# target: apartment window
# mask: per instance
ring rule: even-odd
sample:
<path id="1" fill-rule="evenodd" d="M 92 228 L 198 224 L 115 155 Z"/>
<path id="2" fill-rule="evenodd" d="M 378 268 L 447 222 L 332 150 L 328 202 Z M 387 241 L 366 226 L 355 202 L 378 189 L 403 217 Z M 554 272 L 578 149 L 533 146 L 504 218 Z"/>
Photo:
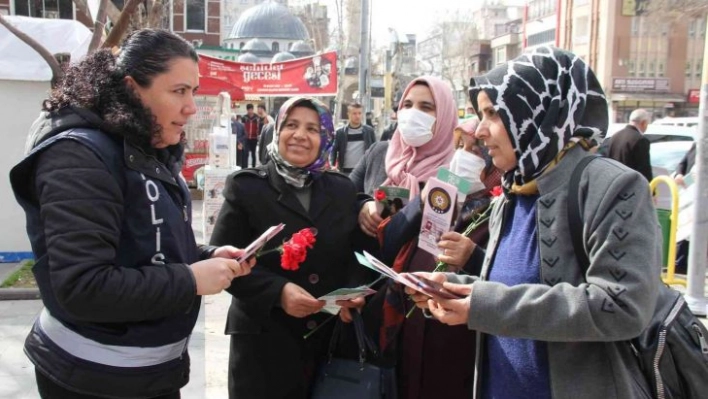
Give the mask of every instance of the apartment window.
<path id="1" fill-rule="evenodd" d="M 665 75 L 665 66 L 663 61 L 660 61 L 657 66 L 657 76 L 660 77 L 664 77 Z"/>
<path id="2" fill-rule="evenodd" d="M 186 3 L 186 26 L 188 31 L 205 31 L 206 14 L 205 16 L 206 0 L 188 0 Z"/>
<path id="3" fill-rule="evenodd" d="M 697 22 L 697 26 L 696 28 L 697 32 L 697 36 L 704 37 L 705 37 L 706 30 L 705 19 L 698 19 Z"/>
<path id="4" fill-rule="evenodd" d="M 703 66 L 703 59 L 699 59 L 696 64 L 695 67 L 695 76 L 697 77 L 701 77 L 702 70 Z"/>
<path id="5" fill-rule="evenodd" d="M 554 42 L 555 40 L 555 36 L 556 30 L 552 29 L 546 31 L 537 33 L 529 36 L 527 40 L 527 46 L 534 46 Z"/>
<path id="6" fill-rule="evenodd" d="M 277 42 L 273 42 L 272 45 L 272 52 L 277 53 L 280 51 L 279 48 L 279 43 Z"/>
<path id="7" fill-rule="evenodd" d="M 68 19 L 73 19 L 73 7 L 72 0 L 15 0 L 15 14 L 18 15 L 39 18 Z"/>
<path id="8" fill-rule="evenodd" d="M 242 50 L 245 45 L 245 42 L 240 42 L 239 45 L 239 50 Z"/>
<path id="9" fill-rule="evenodd" d="M 639 17 L 632 17 L 631 24 L 631 32 L 633 36 L 636 36 L 637 35 L 639 31 L 640 21 L 641 21 Z"/>
<path id="10" fill-rule="evenodd" d="M 628 66 L 628 72 L 629 76 L 635 76 L 635 62 L 633 61 L 629 61 Z"/>
<path id="11" fill-rule="evenodd" d="M 586 44 L 589 40 L 589 18 L 590 17 L 586 16 L 576 18 L 573 27 L 573 44 Z"/>
<path id="12" fill-rule="evenodd" d="M 692 67 L 691 61 L 687 61 L 686 65 L 685 76 L 689 77 L 690 75 L 691 77 Z"/>
<path id="13" fill-rule="evenodd" d="M 696 20 L 694 19 L 692 20 L 691 20 L 688 26 L 688 33 L 689 37 L 693 37 L 695 35 L 696 27 Z"/>
<path id="14" fill-rule="evenodd" d="M 645 65 L 644 61 L 640 61 L 638 67 L 638 71 L 637 76 L 640 77 L 645 77 Z"/>
<path id="15" fill-rule="evenodd" d="M 504 46 L 497 48 L 495 50 L 495 62 L 497 65 L 503 63 L 507 62 L 506 55 L 506 48 L 507 47 Z"/>
<path id="16" fill-rule="evenodd" d="M 648 65 L 647 74 L 648 77 L 654 77 L 655 75 L 655 66 L 654 62 L 650 62 Z"/>

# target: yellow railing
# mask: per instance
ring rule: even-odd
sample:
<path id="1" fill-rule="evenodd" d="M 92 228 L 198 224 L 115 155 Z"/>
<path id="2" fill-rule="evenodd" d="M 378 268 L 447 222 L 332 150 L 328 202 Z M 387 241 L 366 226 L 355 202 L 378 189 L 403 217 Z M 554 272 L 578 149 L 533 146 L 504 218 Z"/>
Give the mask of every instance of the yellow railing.
<path id="1" fill-rule="evenodd" d="M 668 176 L 657 176 L 651 181 L 650 186 L 652 193 L 656 193 L 656 188 L 659 183 L 664 183 L 668 185 L 670 190 L 672 199 L 670 220 L 667 265 L 667 271 L 665 275 L 662 275 L 662 279 L 666 284 L 673 285 L 681 285 L 685 287 L 687 283 L 685 279 L 675 277 L 676 242 L 676 236 L 678 221 L 679 206 L 678 193 L 678 189 L 673 179 Z"/>

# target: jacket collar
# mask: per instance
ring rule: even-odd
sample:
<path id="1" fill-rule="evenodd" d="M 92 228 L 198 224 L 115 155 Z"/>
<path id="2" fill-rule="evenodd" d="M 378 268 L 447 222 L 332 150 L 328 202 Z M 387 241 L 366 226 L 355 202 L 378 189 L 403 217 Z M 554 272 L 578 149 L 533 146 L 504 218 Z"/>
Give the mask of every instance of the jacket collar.
<path id="1" fill-rule="evenodd" d="M 540 196 L 552 191 L 559 187 L 567 185 L 575 165 L 583 158 L 587 156 L 591 156 L 592 155 L 579 145 L 576 145 L 567 152 L 555 167 L 538 178 L 537 182 Z"/>
<path id="2" fill-rule="evenodd" d="M 177 160 L 181 158 L 182 149 L 181 145 L 171 147 L 169 158 L 166 163 L 160 162 L 154 155 L 148 154 L 140 148 L 127 141 L 124 141 L 124 161 L 126 166 L 131 169 L 150 177 L 175 186 L 179 186 L 176 178 L 179 174 L 180 164 Z"/>
<path id="3" fill-rule="evenodd" d="M 279 194 L 277 201 L 287 208 L 296 213 L 314 225 L 314 222 L 325 209 L 329 206 L 333 199 L 328 194 L 325 188 L 323 180 L 324 175 L 314 180 L 311 185 L 311 199 L 309 212 L 307 212 L 295 195 L 294 188 L 287 184 L 283 178 L 278 174 L 273 162 L 269 162 L 264 168 L 268 178 L 269 183 Z"/>

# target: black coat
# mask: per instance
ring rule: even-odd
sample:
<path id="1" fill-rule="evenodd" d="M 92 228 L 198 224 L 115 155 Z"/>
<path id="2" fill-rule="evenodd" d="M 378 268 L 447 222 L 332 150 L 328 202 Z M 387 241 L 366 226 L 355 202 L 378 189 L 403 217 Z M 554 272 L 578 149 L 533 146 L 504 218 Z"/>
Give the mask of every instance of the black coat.
<path id="1" fill-rule="evenodd" d="M 637 128 L 628 124 L 625 128 L 619 131 L 609 138 L 609 142 L 604 154 L 608 157 L 618 161 L 635 170 L 644 176 L 648 181 L 652 181 L 652 171 L 650 159 L 650 143 Z"/>
<path id="2" fill-rule="evenodd" d="M 696 153 L 696 143 L 694 142 L 692 146 L 686 154 L 682 159 L 677 168 L 676 173 L 678 174 L 685 175 L 689 173 L 693 167 L 695 163 Z"/>
<path id="3" fill-rule="evenodd" d="M 232 335 L 229 368 L 229 391 L 233 398 L 277 398 L 291 395 L 303 397 L 311 380 L 314 365 L 323 360 L 331 332 L 332 322 L 306 340 L 301 337 L 331 317 L 323 312 L 304 318 L 288 316 L 280 306 L 280 294 L 286 283 L 291 282 L 303 287 L 316 298 L 339 288 L 358 286 L 372 281 L 374 277 L 362 266 L 356 262 L 351 244 L 354 235 L 360 234 L 357 221 L 359 207 L 354 186 L 346 176 L 333 172 L 326 172 L 313 182 L 309 212 L 303 208 L 293 190 L 275 170 L 273 162 L 261 167 L 239 171 L 228 177 L 224 191 L 225 200 L 211 238 L 211 243 L 245 247 L 269 227 L 285 222 L 285 229 L 268 243 L 264 249 L 274 248 L 299 230 L 309 227 L 318 228 L 317 241 L 298 271 L 286 271 L 281 268 L 279 254 L 273 253 L 259 258 L 251 274 L 234 280 L 228 291 L 233 295 L 225 332 Z"/>

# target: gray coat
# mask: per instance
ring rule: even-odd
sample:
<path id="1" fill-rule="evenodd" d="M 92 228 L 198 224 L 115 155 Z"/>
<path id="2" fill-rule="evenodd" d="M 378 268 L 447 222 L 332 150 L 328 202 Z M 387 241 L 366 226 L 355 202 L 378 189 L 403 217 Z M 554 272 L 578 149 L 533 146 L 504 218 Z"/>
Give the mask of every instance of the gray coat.
<path id="1" fill-rule="evenodd" d="M 387 178 L 385 167 L 385 159 L 389 143 L 388 141 L 375 142 L 365 153 L 364 156 L 357 164 L 349 175 L 357 190 L 357 192 L 366 194 L 372 196 L 374 192 Z"/>
<path id="2" fill-rule="evenodd" d="M 478 331 L 476 397 L 481 394 L 485 334 L 531 339 L 547 342 L 552 398 L 595 399 L 619 399 L 648 397 L 649 390 L 636 364 L 622 365 L 622 359 L 630 357 L 630 346 L 623 342 L 640 334 L 651 319 L 658 290 L 661 253 L 661 241 L 656 214 L 646 180 L 638 173 L 612 160 L 601 158 L 589 164 L 581 177 L 579 198 L 585 248 L 590 260 L 588 272 L 584 277 L 574 255 L 567 217 L 567 196 L 569 179 L 574 167 L 587 153 L 577 146 L 565 156 L 556 167 L 537 180 L 540 194 L 537 209 L 537 230 L 539 253 L 541 259 L 540 278 L 545 284 L 529 284 L 510 287 L 498 283 L 486 281 L 504 223 L 504 214 L 511 202 L 502 196 L 496 200 L 490 224 L 490 239 L 480 278 L 449 276 L 450 281 L 470 283 L 474 280 L 468 323 L 469 328 Z"/>

